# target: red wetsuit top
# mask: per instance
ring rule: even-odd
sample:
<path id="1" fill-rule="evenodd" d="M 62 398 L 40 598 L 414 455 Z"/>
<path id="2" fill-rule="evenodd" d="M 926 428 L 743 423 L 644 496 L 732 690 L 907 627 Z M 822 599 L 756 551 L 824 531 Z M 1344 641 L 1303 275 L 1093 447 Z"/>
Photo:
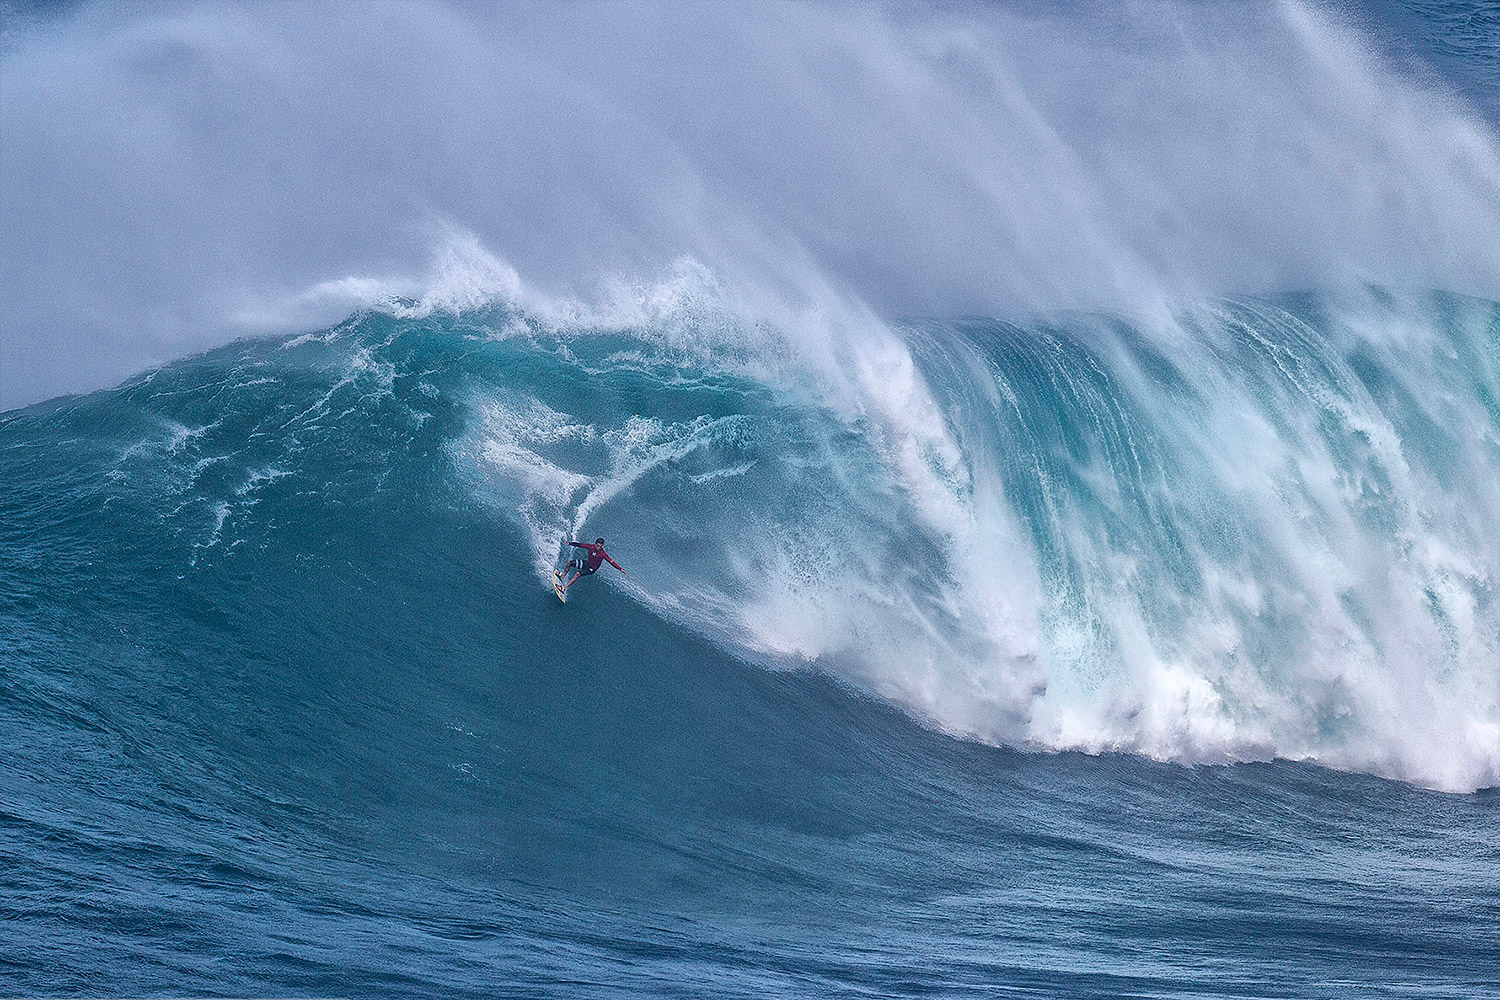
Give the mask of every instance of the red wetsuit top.
<path id="1" fill-rule="evenodd" d="M 573 541 L 569 540 L 567 544 L 584 549 L 588 553 L 587 572 L 591 573 L 597 570 L 603 562 L 607 561 L 618 570 L 625 572 L 614 560 L 607 555 L 603 546 L 598 544 Z"/>

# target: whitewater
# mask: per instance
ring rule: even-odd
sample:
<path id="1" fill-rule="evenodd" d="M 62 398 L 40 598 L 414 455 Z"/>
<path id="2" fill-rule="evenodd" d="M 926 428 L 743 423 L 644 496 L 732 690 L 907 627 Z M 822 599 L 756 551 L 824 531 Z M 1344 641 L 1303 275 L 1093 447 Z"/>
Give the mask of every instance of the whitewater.
<path id="1" fill-rule="evenodd" d="M 196 210 L 219 167 L 192 154 L 202 121 L 167 146 L 186 166 L 165 226 L 196 250 L 133 283 L 94 250 L 68 252 L 65 198 L 43 227 L 12 197 L 0 259 L 17 292 L 0 361 L 0 586 L 0 991 L 19 995 L 1488 997 L 1500 990 L 1500 597 L 1500 174 L 1482 9 L 1398 5 L 1366 22 L 1291 3 L 1263 11 L 1164 7 L 1123 13 L 685 6 L 658 20 L 606 4 L 586 29 L 542 10 L 389 7 L 418 62 L 446 80 L 505 84 L 504 139 L 563 164 L 545 182 L 471 168 L 509 191 L 517 229 L 486 230 L 483 208 L 426 214 L 413 267 L 399 241 L 345 268 L 361 222 L 310 272 L 250 243 L 230 282 L 215 242 L 247 226 L 275 248 L 289 217 L 254 191 L 265 217 Z M 345 56 L 300 9 L 186 6 L 157 15 L 84 7 L 61 27 L 17 17 L 0 37 L 0 114 L 12 191 L 37 181 L 57 115 L 104 79 L 101 101 L 236 102 L 221 143 L 256 134 L 258 73 L 313 104 L 287 118 L 352 190 L 364 176 L 333 147 L 384 150 L 424 83 L 380 92 L 383 128 L 322 143 L 321 83 Z M 757 173 L 706 118 L 648 119 L 648 103 L 689 110 L 716 73 L 731 104 L 779 154 Z M 560 605 L 548 584 L 563 539 L 599 536 L 628 572 L 584 579 Z M 615 123 L 602 140 L 563 126 L 527 147 L 530 101 Z M 441 119 L 413 121 L 409 160 L 468 142 Z M 652 76 L 615 52 L 674 51 L 691 37 L 677 77 Z M 123 240 L 140 224 L 126 205 L 89 218 Z M 470 35 L 516 59 L 473 70 Z M 89 65 L 61 91 L 33 69 Z M 787 79 L 758 118 L 768 59 Z M 352 60 L 382 36 L 348 24 Z M 809 120 L 825 131 L 805 149 L 786 138 Z M 327 57 L 288 74 L 290 51 Z"/>

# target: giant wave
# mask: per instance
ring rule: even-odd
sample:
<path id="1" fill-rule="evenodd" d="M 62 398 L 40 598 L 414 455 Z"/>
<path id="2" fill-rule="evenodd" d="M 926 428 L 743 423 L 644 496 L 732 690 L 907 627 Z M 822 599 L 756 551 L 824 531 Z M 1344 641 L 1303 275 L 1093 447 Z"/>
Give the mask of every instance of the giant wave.
<path id="1" fill-rule="evenodd" d="M 0 376 L 0 971 L 12 994 L 463 996 L 1308 996 L 1497 996 L 1500 737 L 1500 203 L 1491 15 L 1478 2 L 1241 5 L 462 4 L 237 6 L 186 1 L 162 7 L 56 3 L 0 12 Z M 545 582 L 563 537 L 604 535 L 629 574 L 594 576 L 559 605 Z"/>
<path id="2" fill-rule="evenodd" d="M 1495 601 L 1500 490 L 1500 306 L 1441 293 L 1289 297 L 1207 303 L 1156 326 L 1090 313 L 1041 319 L 924 321 L 811 336 L 748 316 L 700 269 L 686 265 L 629 317 L 547 314 L 504 303 L 452 311 L 412 302 L 364 312 L 321 334 L 243 343 L 161 369 L 120 389 L 11 415 L 3 426 L 13 491 L 40 501 L 63 492 L 90 498 L 77 515 L 139 518 L 130 534 L 163 539 L 161 557 L 187 573 L 234 572 L 245 551 L 322 522 L 342 505 L 420 504 L 437 483 L 442 504 L 487 508 L 528 549 L 535 586 L 506 600 L 539 600 L 560 538 L 607 533 L 632 572 L 616 584 L 640 607 L 763 667 L 822 670 L 957 736 L 1036 749 L 1124 750 L 1184 763 L 1293 757 L 1459 791 L 1500 782 L 1500 626 Z M 39 481 L 16 457 L 42 447 L 79 460 Z"/>

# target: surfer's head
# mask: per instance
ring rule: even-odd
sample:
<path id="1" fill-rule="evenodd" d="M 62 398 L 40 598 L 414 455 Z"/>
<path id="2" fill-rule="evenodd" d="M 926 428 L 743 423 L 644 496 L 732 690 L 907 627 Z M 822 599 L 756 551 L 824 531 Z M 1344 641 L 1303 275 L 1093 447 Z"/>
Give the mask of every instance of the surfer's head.
<path id="1" fill-rule="evenodd" d="M 594 544 L 599 545 L 603 545 L 606 540 L 602 537 L 597 537 Z"/>

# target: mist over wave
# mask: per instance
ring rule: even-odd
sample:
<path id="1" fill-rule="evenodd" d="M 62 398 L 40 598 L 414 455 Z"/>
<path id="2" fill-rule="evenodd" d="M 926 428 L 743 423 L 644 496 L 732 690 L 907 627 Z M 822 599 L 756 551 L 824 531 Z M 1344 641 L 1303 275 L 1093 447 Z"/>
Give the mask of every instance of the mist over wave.
<path id="1" fill-rule="evenodd" d="M 1024 10 L 996 5 L 711 4 L 550 6 L 402 4 L 370 10 L 316 5 L 173 4 L 154 8 L 85 3 L 8 21 L 0 48 L 0 278 L 9 293 L 0 331 L 0 406 L 105 385 L 140 367 L 250 333 L 312 330 L 340 320 L 374 283 L 420 290 L 457 233 L 493 251 L 553 298 L 591 297 L 600 284 L 647 279 L 683 255 L 701 262 L 762 315 L 817 308 L 833 294 L 880 316 L 1024 315 L 1083 306 L 1157 318 L 1213 297 L 1376 283 L 1500 297 L 1500 154 L 1486 113 L 1414 57 L 1391 55 L 1379 22 L 1320 5 L 1158 4 L 1112 9 L 1066 4 Z"/>

